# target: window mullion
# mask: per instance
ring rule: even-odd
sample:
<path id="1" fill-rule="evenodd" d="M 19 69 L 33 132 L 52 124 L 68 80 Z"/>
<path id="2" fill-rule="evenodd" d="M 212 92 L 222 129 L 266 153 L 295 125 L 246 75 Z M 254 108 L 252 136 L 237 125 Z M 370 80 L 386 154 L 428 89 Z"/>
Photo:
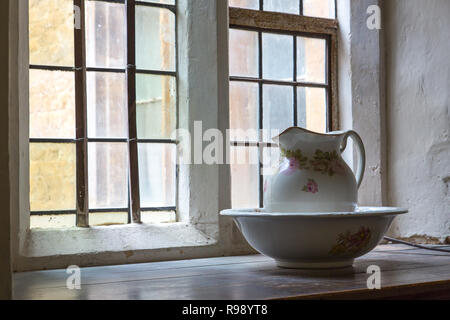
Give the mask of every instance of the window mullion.
<path id="1" fill-rule="evenodd" d="M 76 207 L 77 211 L 76 218 L 76 225 L 79 227 L 89 227 L 89 210 L 88 175 L 88 151 L 87 128 L 87 107 L 86 84 L 86 48 L 85 25 L 85 4 L 84 0 L 74 0 L 74 6 L 79 8 L 79 28 L 74 27 L 75 54 L 75 105 L 76 127 Z"/>
<path id="2" fill-rule="evenodd" d="M 135 223 L 141 223 L 139 178 L 138 155 L 137 125 L 136 118 L 136 65 L 135 42 L 136 37 L 135 32 L 135 0 L 126 0 L 127 12 L 127 73 L 128 95 L 128 116 L 129 138 L 128 142 L 129 156 L 129 182 L 131 221 Z"/>

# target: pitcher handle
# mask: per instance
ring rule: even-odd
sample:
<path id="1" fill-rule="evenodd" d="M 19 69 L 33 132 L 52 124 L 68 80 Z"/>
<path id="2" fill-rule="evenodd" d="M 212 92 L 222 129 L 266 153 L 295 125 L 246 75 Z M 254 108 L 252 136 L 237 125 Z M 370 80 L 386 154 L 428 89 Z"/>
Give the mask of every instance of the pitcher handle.
<path id="1" fill-rule="evenodd" d="M 360 186 L 364 175 L 365 170 L 366 160 L 365 148 L 362 140 L 360 136 L 355 131 L 351 130 L 345 133 L 342 141 L 341 148 L 341 153 L 345 150 L 347 146 L 348 138 L 351 137 L 355 143 L 357 147 L 359 156 L 358 157 L 358 163 L 356 175 L 357 186 L 358 190 Z"/>

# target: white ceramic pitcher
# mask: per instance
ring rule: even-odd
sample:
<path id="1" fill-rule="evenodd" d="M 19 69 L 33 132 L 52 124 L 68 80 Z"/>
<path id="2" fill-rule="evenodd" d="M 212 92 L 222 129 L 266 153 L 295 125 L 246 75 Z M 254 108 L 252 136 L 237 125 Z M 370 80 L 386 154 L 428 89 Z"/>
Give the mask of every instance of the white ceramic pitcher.
<path id="1" fill-rule="evenodd" d="M 355 131 L 339 132 L 332 132 L 325 134 L 316 133 L 299 127 L 292 127 L 287 129 L 273 140 L 279 143 L 282 157 L 277 173 L 267 178 L 264 185 L 264 208 L 266 212 L 343 212 L 354 211 L 357 206 L 357 191 L 363 178 L 365 166 L 365 151 L 363 143 L 360 137 Z M 356 177 L 341 156 L 347 145 L 347 141 L 349 137 L 353 138 L 359 154 Z"/>

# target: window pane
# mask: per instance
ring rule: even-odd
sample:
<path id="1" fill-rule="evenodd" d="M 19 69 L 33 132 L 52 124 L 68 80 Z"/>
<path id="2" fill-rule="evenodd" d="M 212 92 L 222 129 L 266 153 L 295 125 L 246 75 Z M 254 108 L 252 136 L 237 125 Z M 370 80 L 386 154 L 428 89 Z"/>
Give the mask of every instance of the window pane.
<path id="1" fill-rule="evenodd" d="M 266 79 L 293 81 L 293 62 L 294 58 L 293 43 L 293 36 L 266 33 L 263 33 L 263 77 Z"/>
<path id="2" fill-rule="evenodd" d="M 175 16 L 170 10 L 140 6 L 136 6 L 136 61 L 138 69 L 162 70 L 167 71 L 175 71 L 175 64 L 176 59 L 175 48 Z"/>
<path id="3" fill-rule="evenodd" d="M 142 223 L 150 224 L 161 223 L 171 223 L 176 222 L 176 213 L 173 211 L 158 211 L 154 212 L 148 211 L 142 211 L 141 214 L 141 219 Z"/>
<path id="4" fill-rule="evenodd" d="M 335 19 L 335 0 L 303 0 L 303 15 L 318 17 Z"/>
<path id="5" fill-rule="evenodd" d="M 230 151 L 231 173 L 232 207 L 236 209 L 239 208 L 259 208 L 259 172 L 258 147 L 231 147 Z"/>
<path id="6" fill-rule="evenodd" d="M 259 10 L 259 0 L 229 0 L 229 6 L 232 7 L 236 7 L 248 9 Z"/>
<path id="7" fill-rule="evenodd" d="M 258 53 L 258 32 L 253 32 L 235 29 L 230 29 L 230 76 L 237 76 L 258 77 L 259 73 L 258 66 L 259 62 Z"/>
<path id="8" fill-rule="evenodd" d="M 266 11 L 283 12 L 281 13 L 299 14 L 300 12 L 300 0 L 264 0 L 264 10 Z"/>
<path id="9" fill-rule="evenodd" d="M 47 215 L 30 215 L 30 228 L 32 229 L 43 228 L 41 229 L 56 228 L 70 228 L 76 226 L 76 214 L 57 214 L 53 215 L 49 214 Z"/>
<path id="10" fill-rule="evenodd" d="M 103 212 L 99 213 L 97 212 L 94 213 L 90 212 L 89 215 L 89 225 L 92 226 L 105 226 L 114 225 L 127 224 L 128 222 L 128 212 Z"/>
<path id="11" fill-rule="evenodd" d="M 88 136 L 91 138 L 125 138 L 128 136 L 127 129 L 127 94 L 126 77 L 124 73 L 113 73 L 87 72 L 87 96 L 88 118 Z"/>
<path id="12" fill-rule="evenodd" d="M 45 65 L 70 66 L 74 66 L 74 15 L 73 0 L 29 0 L 29 38 L 30 64 Z"/>
<path id="13" fill-rule="evenodd" d="M 109 3 L 101 1 L 86 1 L 86 36 L 87 58 L 87 66 L 92 67 L 125 68 L 126 63 L 126 21 L 125 4 Z"/>
<path id="14" fill-rule="evenodd" d="M 143 143 L 138 145 L 139 171 L 140 193 L 141 203 L 141 207 L 145 208 L 156 207 L 166 207 L 175 206 L 176 172 L 176 146 L 173 144 L 163 144 Z"/>
<path id="15" fill-rule="evenodd" d="M 297 37 L 297 81 L 311 82 L 322 83 L 326 83 L 326 41 L 323 39 Z"/>
<path id="16" fill-rule="evenodd" d="M 265 141 L 271 141 L 271 137 L 275 135 L 271 130 L 279 130 L 280 132 L 293 125 L 293 88 L 289 86 L 267 85 L 263 85 L 263 123 L 264 129 L 271 131 L 269 136 L 265 137 Z"/>
<path id="17" fill-rule="evenodd" d="M 29 98 L 30 108 L 30 138 L 75 138 L 75 93 L 74 72 L 69 72 L 55 71 L 35 70 L 31 69 L 29 73 L 30 77 L 30 94 Z"/>
<path id="18" fill-rule="evenodd" d="M 51 143 L 30 143 L 30 211 L 37 211 L 75 210 L 76 204 L 75 200 L 76 192 L 76 151 L 75 144 Z"/>
<path id="19" fill-rule="evenodd" d="M 298 126 L 306 128 L 312 131 L 325 133 L 327 130 L 327 123 L 326 90 L 322 88 L 311 88 L 299 87 L 297 90 Z"/>
<path id="20" fill-rule="evenodd" d="M 230 139 L 233 141 L 258 141 L 258 124 L 259 90 L 259 85 L 255 83 L 230 81 L 230 86 Z"/>
<path id="21" fill-rule="evenodd" d="M 175 0 L 141 0 L 139 1 L 145 2 L 156 3 L 169 4 L 173 5 L 175 4 Z"/>
<path id="22" fill-rule="evenodd" d="M 126 143 L 89 143 L 88 152 L 89 191 L 89 206 L 91 209 L 104 208 L 128 208 L 128 149 Z"/>
<path id="23" fill-rule="evenodd" d="M 136 77 L 136 88 L 137 130 L 138 138 L 143 139 L 159 139 L 170 138 L 176 127 L 176 78 L 169 76 L 159 76 L 139 74 Z"/>

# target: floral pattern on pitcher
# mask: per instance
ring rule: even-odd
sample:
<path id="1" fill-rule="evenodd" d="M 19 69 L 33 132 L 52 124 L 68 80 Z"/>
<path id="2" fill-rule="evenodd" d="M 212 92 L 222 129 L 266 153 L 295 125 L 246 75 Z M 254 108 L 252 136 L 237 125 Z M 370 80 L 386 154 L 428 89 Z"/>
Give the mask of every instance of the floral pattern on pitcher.
<path id="1" fill-rule="evenodd" d="M 330 254 L 334 255 L 345 254 L 354 254 L 360 251 L 366 247 L 371 237 L 371 230 L 367 227 L 362 226 L 357 232 L 352 234 L 350 231 L 345 232 L 338 235 L 338 239 L 336 245 L 330 250 Z"/>
<path id="2" fill-rule="evenodd" d="M 287 175 L 292 175 L 297 170 L 310 170 L 311 168 L 315 171 L 332 176 L 336 174 L 345 175 L 345 167 L 336 151 L 329 152 L 325 152 L 319 149 L 317 149 L 312 160 L 308 159 L 308 157 L 303 155 L 302 151 L 298 149 L 294 151 L 292 150 L 281 149 L 281 155 L 286 158 L 289 162 L 284 162 L 281 167 L 280 172 Z"/>
<path id="3" fill-rule="evenodd" d="M 303 187 L 302 191 L 315 194 L 315 193 L 319 192 L 319 190 L 317 182 L 313 179 L 308 179 L 308 183 Z"/>
<path id="4" fill-rule="evenodd" d="M 299 149 L 294 151 L 290 150 L 282 149 L 281 147 L 281 153 L 282 157 L 284 157 L 289 160 L 289 164 L 290 163 L 292 162 L 292 167 L 299 170 L 304 169 L 310 169 L 308 165 L 308 157 L 304 156 L 301 150 Z"/>
<path id="5" fill-rule="evenodd" d="M 314 155 L 314 159 L 309 161 L 314 170 L 323 174 L 327 174 L 332 177 L 334 174 L 345 174 L 345 169 L 342 163 L 338 154 L 335 150 L 331 152 L 324 152 L 318 149 Z"/>

